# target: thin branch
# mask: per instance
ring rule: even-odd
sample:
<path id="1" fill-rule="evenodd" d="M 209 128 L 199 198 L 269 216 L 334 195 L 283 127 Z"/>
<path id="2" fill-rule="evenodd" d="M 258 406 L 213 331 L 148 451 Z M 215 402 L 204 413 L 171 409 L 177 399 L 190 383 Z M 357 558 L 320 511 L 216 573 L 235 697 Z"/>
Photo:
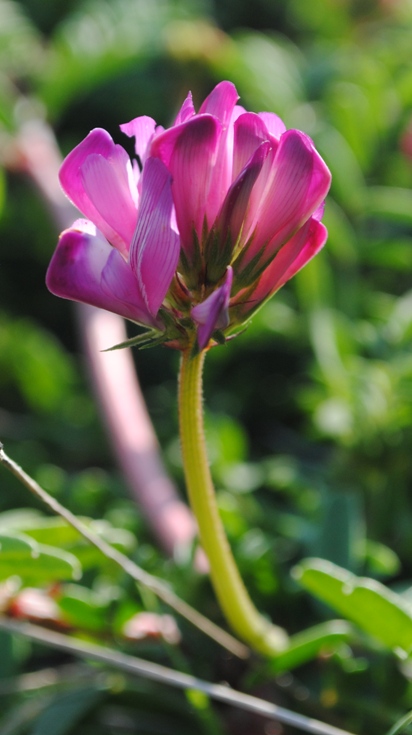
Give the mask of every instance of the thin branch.
<path id="1" fill-rule="evenodd" d="M 103 554 L 114 562 L 136 581 L 152 591 L 171 608 L 184 617 L 204 633 L 238 657 L 246 659 L 249 655 L 249 649 L 177 596 L 159 579 L 148 573 L 127 557 L 98 536 L 86 525 L 48 493 L 16 463 L 7 455 L 1 444 L 0 449 L 0 461 L 28 490 L 38 498 L 54 513 L 60 516 Z"/>
<path id="2" fill-rule="evenodd" d="M 185 673 L 104 647 L 71 638 L 60 633 L 50 631 L 34 625 L 10 620 L 0 617 L 0 628 L 10 633 L 22 635 L 32 640 L 61 650 L 82 658 L 95 660 L 133 675 L 138 675 L 181 689 L 193 689 L 201 691 L 217 701 L 268 717 L 302 730 L 313 735 L 352 735 L 351 733 L 306 716 L 294 713 L 287 709 L 250 695 L 232 689 L 228 686 L 213 684 Z"/>

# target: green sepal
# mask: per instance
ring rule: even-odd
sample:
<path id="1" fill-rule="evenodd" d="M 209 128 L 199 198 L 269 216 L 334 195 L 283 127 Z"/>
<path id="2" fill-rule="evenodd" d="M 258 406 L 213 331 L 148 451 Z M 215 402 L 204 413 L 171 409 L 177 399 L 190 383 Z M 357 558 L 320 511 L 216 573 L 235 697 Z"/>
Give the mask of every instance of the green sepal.
<path id="1" fill-rule="evenodd" d="M 206 279 L 206 285 L 215 284 L 220 280 L 225 273 L 228 265 L 230 264 L 232 256 L 232 239 L 228 231 L 223 247 L 219 236 L 213 228 L 210 233 L 205 246 Z"/>
<path id="2" fill-rule="evenodd" d="M 257 253 L 248 264 L 241 270 L 242 262 L 244 258 L 245 250 L 240 253 L 233 265 L 234 269 L 236 286 L 235 292 L 252 285 L 265 269 L 269 263 L 269 261 L 264 264 L 259 266 L 259 262 L 261 258 L 261 252 Z"/>
<path id="3" fill-rule="evenodd" d="M 199 285 L 199 280 L 203 267 L 203 263 L 201 245 L 196 232 L 193 227 L 192 235 L 193 241 L 193 256 L 191 261 L 189 261 L 182 247 L 180 251 L 179 269 L 184 277 L 187 288 L 192 291 L 198 289 Z M 204 224 L 204 230 L 205 228 L 205 222 Z"/>
<path id="4" fill-rule="evenodd" d="M 226 337 L 224 333 L 220 330 L 215 330 L 212 334 L 212 338 L 220 345 L 225 345 L 226 343 Z"/>
<path id="5" fill-rule="evenodd" d="M 162 334 L 159 338 L 159 333 L 154 330 L 150 330 L 129 339 L 123 342 L 106 349 L 102 352 L 107 352 L 130 347 L 136 346 L 140 348 L 144 346 L 151 346 L 159 343 L 159 339 L 161 342 L 165 341 L 166 335 Z"/>

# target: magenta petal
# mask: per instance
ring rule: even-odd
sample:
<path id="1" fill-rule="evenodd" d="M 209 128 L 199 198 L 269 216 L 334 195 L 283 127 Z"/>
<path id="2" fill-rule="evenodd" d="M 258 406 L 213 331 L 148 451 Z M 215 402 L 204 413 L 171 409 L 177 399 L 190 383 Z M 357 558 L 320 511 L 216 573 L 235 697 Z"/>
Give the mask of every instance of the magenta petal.
<path id="1" fill-rule="evenodd" d="M 198 328 L 197 332 L 199 348 L 202 350 L 206 347 L 213 333 L 217 329 L 225 329 L 229 324 L 229 316 L 228 312 L 230 295 L 233 277 L 233 271 L 231 267 L 228 267 L 224 281 L 221 286 L 209 295 L 204 301 L 192 308 L 191 315 Z"/>
<path id="2" fill-rule="evenodd" d="M 269 133 L 278 140 L 279 140 L 282 134 L 286 131 L 286 127 L 281 118 L 274 113 L 270 112 L 260 112 L 258 114 L 261 119 L 264 123 Z"/>
<path id="3" fill-rule="evenodd" d="M 311 260 L 323 247 L 327 238 L 327 230 L 324 225 L 314 218 L 310 218 L 305 224 L 280 250 L 271 263 L 265 270 L 259 280 L 253 295 L 253 299 L 261 302 L 278 290 Z"/>
<path id="4" fill-rule="evenodd" d="M 190 261 L 193 250 L 193 236 L 194 232 L 201 241 L 205 218 L 209 227 L 215 218 L 223 198 L 219 191 L 212 185 L 214 170 L 221 132 L 221 125 L 217 119 L 209 115 L 192 117 L 187 123 L 165 132 L 153 141 L 152 154 L 160 158 L 168 167 L 173 179 L 173 195 L 176 211 L 176 217 L 183 247 Z"/>
<path id="5" fill-rule="evenodd" d="M 223 247 L 229 236 L 234 248 L 241 232 L 243 224 L 248 208 L 250 195 L 257 178 L 259 175 L 266 158 L 270 150 L 270 142 L 261 143 L 237 178 L 233 183 L 228 192 L 220 212 L 215 223 L 214 230 L 219 234 L 219 238 Z"/>
<path id="6" fill-rule="evenodd" d="M 49 266 L 46 277 L 46 283 L 50 291 L 60 297 L 96 306 L 118 314 L 133 321 L 152 326 L 158 326 L 147 311 L 135 278 L 120 253 L 112 247 L 90 222 L 78 219 L 71 228 L 63 232 Z M 109 277 L 106 284 L 104 275 L 109 269 Z"/>
<path id="7" fill-rule="evenodd" d="M 132 199 L 131 190 L 132 168 L 126 152 L 119 146 L 115 156 L 107 159 L 98 154 L 90 154 L 79 168 L 85 191 L 94 207 L 104 220 L 105 225 L 102 231 L 110 241 L 115 240 L 112 244 L 116 245 L 116 239 L 111 234 L 111 230 L 121 237 L 121 242 L 126 244 L 126 248 L 119 247 L 123 252 L 127 252 L 136 224 L 137 213 L 136 204 Z"/>
<path id="8" fill-rule="evenodd" d="M 217 214 L 233 178 L 233 149 L 234 123 L 243 109 L 236 105 L 238 98 L 237 90 L 232 83 L 225 81 L 217 85 L 203 103 L 199 111 L 199 115 L 208 114 L 212 115 L 221 122 L 222 128 L 219 145 L 214 164 L 210 186 L 207 197 L 207 219 L 209 226 Z"/>
<path id="9" fill-rule="evenodd" d="M 269 260 L 283 243 L 290 239 L 293 235 L 317 209 L 325 198 L 330 185 L 330 172 L 305 135 L 299 131 L 291 130 L 282 135 L 269 176 L 267 170 L 263 170 L 251 196 L 252 205 L 246 228 L 249 233 L 256 228 L 253 245 L 248 251 L 244 264 L 249 261 L 262 249 L 262 261 Z"/>
<path id="10" fill-rule="evenodd" d="M 210 114 L 218 118 L 225 127 L 228 124 L 231 119 L 234 108 L 239 97 L 236 88 L 231 82 L 224 81 L 219 83 L 206 98 L 201 106 L 198 114 Z"/>
<path id="11" fill-rule="evenodd" d="M 148 309 L 152 315 L 156 315 L 165 297 L 177 267 L 180 250 L 180 242 L 178 234 L 172 229 L 173 200 L 171 186 L 171 177 L 167 169 L 159 159 L 150 158 L 146 161 L 142 177 L 142 191 L 136 228 L 130 250 L 130 266 L 137 279 Z"/>
<path id="12" fill-rule="evenodd" d="M 233 176 L 237 176 L 247 163 L 255 151 L 264 141 L 268 141 L 270 137 L 263 121 L 260 116 L 254 113 L 246 113 L 239 116 L 234 125 L 234 141 L 233 164 Z"/>
<path id="13" fill-rule="evenodd" d="M 193 93 L 189 92 L 185 100 L 176 117 L 174 124 L 175 126 L 185 122 L 191 118 L 195 114 L 195 110 L 193 104 L 192 94 Z"/>
<path id="14" fill-rule="evenodd" d="M 135 206 L 131 192 L 133 185 L 129 158 L 126 152 L 121 146 L 115 145 L 109 134 L 104 129 L 95 129 L 67 156 L 61 167 L 59 176 L 61 184 L 65 192 L 72 202 L 87 218 L 91 220 L 112 244 L 123 252 L 127 252 L 129 243 L 130 222 L 136 217 Z M 108 183 L 111 192 L 115 191 L 117 200 L 124 198 L 124 207 L 127 212 L 127 223 L 119 232 L 113 224 L 113 208 L 108 204 L 109 197 L 107 191 L 100 188 L 96 182 L 91 167 L 87 167 L 87 161 L 90 156 L 99 157 L 107 163 L 106 169 L 111 167 L 111 172 L 106 175 L 105 185 Z"/>
<path id="15" fill-rule="evenodd" d="M 155 120 L 148 116 L 140 116 L 127 123 L 120 125 L 120 128 L 123 133 L 129 137 L 135 137 L 135 152 L 140 158 L 142 162 L 145 160 L 148 147 L 151 140 L 155 132 L 156 124 Z"/>
<path id="16" fill-rule="evenodd" d="M 103 290 L 107 298 L 118 303 L 117 313 L 142 325 L 162 328 L 162 324 L 152 317 L 154 316 L 148 311 L 145 299 L 137 282 L 134 274 L 128 264 L 116 249 L 112 249 L 106 264 L 103 269 L 101 281 Z M 110 311 L 116 311 L 111 306 Z"/>

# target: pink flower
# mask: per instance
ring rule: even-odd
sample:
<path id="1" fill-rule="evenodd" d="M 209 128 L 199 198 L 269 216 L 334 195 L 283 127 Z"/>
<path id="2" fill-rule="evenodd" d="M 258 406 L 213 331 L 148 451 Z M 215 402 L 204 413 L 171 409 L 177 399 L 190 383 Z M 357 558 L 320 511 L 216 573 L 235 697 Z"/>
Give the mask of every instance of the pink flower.
<path id="1" fill-rule="evenodd" d="M 322 248 L 328 234 L 321 221 L 324 200 L 330 185 L 330 172 L 307 136 L 298 130 L 287 130 L 275 113 L 249 113 L 237 104 L 238 94 L 230 81 L 217 84 L 196 114 L 190 93 L 171 128 L 163 130 L 149 117 L 140 117 L 120 127 L 125 134 L 134 138 L 137 160 L 132 163 L 123 148 L 115 144 L 106 132 L 97 128 L 71 152 L 62 165 L 60 180 L 67 195 L 85 217 L 63 233 L 47 273 L 47 285 L 54 294 L 106 308 L 150 329 L 150 336 L 183 350 L 196 335 L 200 350 L 225 339 Z"/>

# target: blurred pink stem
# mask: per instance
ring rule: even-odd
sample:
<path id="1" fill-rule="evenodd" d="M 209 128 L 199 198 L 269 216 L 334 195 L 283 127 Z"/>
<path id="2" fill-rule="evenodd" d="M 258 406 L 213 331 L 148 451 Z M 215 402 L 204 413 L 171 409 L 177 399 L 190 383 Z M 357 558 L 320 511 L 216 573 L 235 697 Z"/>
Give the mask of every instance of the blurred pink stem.
<path id="1" fill-rule="evenodd" d="M 195 523 L 187 506 L 180 501 L 170 480 L 166 475 L 159 453 L 158 444 L 141 392 L 130 351 L 124 350 L 102 353 L 105 349 L 126 340 L 127 336 L 123 320 L 118 316 L 86 305 L 78 304 L 77 309 L 81 333 L 92 381 L 110 436 L 118 461 L 131 488 L 163 547 L 171 554 L 194 537 L 196 530 Z"/>
<path id="2" fill-rule="evenodd" d="M 91 382 L 94 388 L 117 460 L 134 497 L 143 511 L 159 542 L 165 551 L 172 555 L 191 543 L 196 534 L 196 524 L 189 509 L 179 498 L 175 488 L 165 471 L 160 455 L 157 439 L 141 393 L 130 350 L 122 350 L 106 353 L 101 351 L 127 339 L 124 322 L 120 317 L 96 308 L 78 304 L 77 308 L 78 322 L 89 368 Z M 35 120 L 22 126 L 9 166 L 28 173 L 43 197 L 59 230 L 67 228 L 76 216 L 76 211 L 64 196 L 58 185 L 58 172 L 61 162 L 61 156 L 52 130 L 43 121 Z M 197 567 L 204 572 L 208 566 L 203 553 L 197 557 Z"/>

